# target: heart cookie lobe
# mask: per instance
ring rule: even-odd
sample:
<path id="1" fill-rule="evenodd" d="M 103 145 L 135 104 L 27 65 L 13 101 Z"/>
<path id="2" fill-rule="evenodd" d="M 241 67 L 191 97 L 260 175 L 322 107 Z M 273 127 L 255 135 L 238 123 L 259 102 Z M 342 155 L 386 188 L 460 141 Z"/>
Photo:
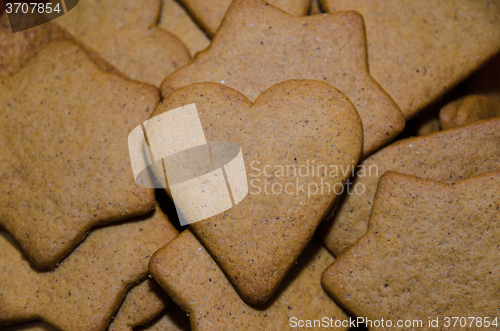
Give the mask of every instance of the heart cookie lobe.
<path id="1" fill-rule="evenodd" d="M 221 84 L 209 83 L 199 83 L 186 86 L 171 93 L 156 109 L 152 117 L 182 106 L 195 103 L 198 110 L 207 141 L 228 141 L 237 143 L 241 148 L 248 180 L 249 194 L 236 206 L 222 213 L 191 225 L 193 231 L 213 256 L 246 302 L 254 304 L 264 304 L 272 295 L 311 239 L 319 223 L 335 202 L 361 156 L 363 134 L 361 120 L 352 103 L 340 92 L 328 84 L 312 80 L 292 80 L 275 85 L 266 91 L 252 103 L 238 92 Z"/>

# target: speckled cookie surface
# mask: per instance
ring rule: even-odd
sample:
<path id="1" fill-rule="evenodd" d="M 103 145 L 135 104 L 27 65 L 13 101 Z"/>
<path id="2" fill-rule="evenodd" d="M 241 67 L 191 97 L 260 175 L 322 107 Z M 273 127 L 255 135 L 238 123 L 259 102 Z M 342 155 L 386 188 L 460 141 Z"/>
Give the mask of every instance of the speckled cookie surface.
<path id="1" fill-rule="evenodd" d="M 260 0 L 236 0 L 232 4 L 221 27 L 209 48 L 202 52 L 189 64 L 181 68 L 164 80 L 161 86 L 162 95 L 166 96 L 177 88 L 196 82 L 211 82 L 222 83 L 239 91 L 251 100 L 255 100 L 261 93 L 273 85 L 291 79 L 314 79 L 328 83 L 340 90 L 350 99 L 356 108 L 363 122 L 364 132 L 363 154 L 367 155 L 389 142 L 404 128 L 404 117 L 394 102 L 369 74 L 362 17 L 354 12 L 349 12 L 302 17 L 294 17 L 275 8 Z"/>
<path id="2" fill-rule="evenodd" d="M 200 28 L 196 24 L 182 7 L 174 0 L 162 0 L 162 6 L 160 18 L 158 23 L 158 27 L 165 29 L 181 40 L 189 50 L 192 56 L 197 52 L 203 50 L 210 44 L 210 40 Z"/>
<path id="3" fill-rule="evenodd" d="M 169 304 L 169 311 L 164 311 L 166 306 L 170 300 L 166 294 L 156 282 L 148 278 L 132 288 L 126 295 L 116 315 L 110 325 L 106 330 L 111 331 L 130 331 L 134 330 L 149 331 L 161 330 L 164 331 L 183 330 L 180 328 L 175 330 L 176 321 L 184 318 L 185 312 L 176 310 L 175 304 Z M 30 322 L 9 326 L 2 326 L 2 330 L 7 331 L 58 331 L 45 323 L 41 322 Z M 170 311 L 181 315 L 175 320 L 175 316 L 169 315 Z M 154 320 L 156 316 L 158 321 Z M 172 323 L 169 326 L 168 322 Z M 190 330 L 187 327 L 186 331 Z"/>
<path id="4" fill-rule="evenodd" d="M 319 14 L 324 13 L 324 12 L 321 7 L 320 1 L 318 0 L 311 0 L 311 2 L 309 10 L 309 15 L 315 15 Z"/>
<path id="5" fill-rule="evenodd" d="M 134 331 L 191 331 L 190 325 L 189 318 L 184 311 L 179 308 L 175 303 L 171 301 L 167 306 L 166 310 L 158 317 L 154 320 L 146 325 L 142 327 L 134 328 Z"/>
<path id="6" fill-rule="evenodd" d="M 174 238 L 178 233 L 158 209 L 142 218 L 125 223 L 103 227 L 92 232 L 85 241 L 54 270 L 50 272 L 37 272 L 31 267 L 11 240 L 4 232 L 0 236 L 0 326 L 35 320 L 41 320 L 60 330 L 105 330 L 128 290 L 147 275 L 149 259 L 154 252 Z"/>
<path id="7" fill-rule="evenodd" d="M 2 329 L 4 331 L 58 331 L 53 328 L 42 322 L 32 322 L 28 323 L 25 323 L 17 325 L 9 326 L 3 326 Z"/>
<path id="8" fill-rule="evenodd" d="M 46 24 L 13 34 L 7 14 L 0 14 L 0 77 L 5 76 L 17 71 L 42 48 L 53 39 L 62 36 L 63 32 L 52 24 Z"/>
<path id="9" fill-rule="evenodd" d="M 162 313 L 166 306 L 170 300 L 168 297 L 158 284 L 153 280 L 148 278 L 137 285 L 128 292 L 118 312 L 108 328 L 108 331 L 133 331 L 133 328 L 146 324 Z"/>
<path id="10" fill-rule="evenodd" d="M 204 1 L 190 0 L 179 0 L 189 11 L 196 20 L 203 28 L 209 36 L 213 36 L 220 25 L 228 8 L 230 7 L 232 0 L 208 0 Z M 298 16 L 306 15 L 309 8 L 310 0 L 268 0 L 267 2 L 293 15 Z"/>
<path id="11" fill-rule="evenodd" d="M 55 41 L 42 50 L 20 70 L 14 74 L 0 79 L 0 192 L 0 226 L 11 234 L 29 260 L 40 269 L 51 269 L 81 241 L 92 226 L 125 219 L 147 213 L 154 208 L 154 190 L 140 188 L 135 183 L 128 154 L 127 135 L 136 125 L 147 119 L 159 100 L 158 92 L 154 87 L 127 80 L 115 75 L 101 72 L 79 47 L 67 41 Z"/>
<path id="12" fill-rule="evenodd" d="M 132 79 L 158 86 L 165 77 L 177 68 L 190 60 L 189 52 L 179 40 L 167 31 L 157 28 L 156 24 L 160 14 L 161 0 L 129 0 L 125 1 L 117 0 L 100 1 L 96 0 L 80 1 L 77 6 L 69 12 L 53 21 L 56 24 L 64 29 L 78 42 L 98 53 L 107 61 L 128 77 Z"/>
<path id="13" fill-rule="evenodd" d="M 362 126 L 355 109 L 345 96 L 329 85 L 318 81 L 306 80 L 295 80 L 275 85 L 264 93 L 252 104 L 241 93 L 220 84 L 208 83 L 191 84 L 170 94 L 156 109 L 152 116 L 195 102 L 207 141 L 228 141 L 238 143 L 241 149 L 246 169 L 249 193 L 239 204 L 223 213 L 189 225 L 211 253 L 246 301 L 253 303 L 265 303 L 275 291 L 311 238 L 317 226 L 338 196 L 336 188 L 340 189 L 349 175 L 341 172 L 319 171 L 312 172 L 313 164 L 350 171 L 360 158 L 362 139 Z M 302 173 L 295 172 L 299 167 L 303 168 Z"/>
<path id="14" fill-rule="evenodd" d="M 339 206 L 334 216 L 328 221 L 323 223 L 324 228 L 320 232 L 327 247 L 336 255 L 349 245 L 354 243 L 366 232 L 375 194 L 380 177 L 387 171 L 394 171 L 409 175 L 433 179 L 448 184 L 492 171 L 500 171 L 500 119 L 495 119 L 474 124 L 455 129 L 442 131 L 425 136 L 401 140 L 383 149 L 361 163 L 356 170 L 358 176 L 352 184 L 352 188 L 358 187 L 358 192 L 364 193 L 345 195 L 340 199 Z"/>
<path id="15" fill-rule="evenodd" d="M 500 226 L 499 202 L 500 196 L 500 172 L 490 173 L 448 185 L 433 181 L 391 172 L 382 176 L 375 200 L 368 231 L 356 244 L 341 254 L 323 274 L 322 283 L 328 293 L 355 315 L 380 320 L 422 320 L 423 324 L 418 330 L 484 330 L 491 329 L 466 323 L 466 327 L 446 328 L 444 318 L 472 316 L 497 318 L 500 301 L 500 250 L 499 246 Z M 440 320 L 440 327 L 428 327 L 429 317 Z M 372 330 L 389 330 L 394 328 L 368 328 Z M 408 327 L 399 330 L 414 330 Z"/>
<path id="16" fill-rule="evenodd" d="M 187 312 L 190 317 L 192 330 L 292 330 L 289 318 L 306 319 L 320 319 L 324 316 L 334 319 L 346 319 L 347 315 L 328 296 L 321 287 L 321 272 L 333 262 L 333 257 L 314 239 L 304 252 L 273 300 L 268 305 L 258 308 L 247 305 L 240 297 L 217 264 L 203 246 L 190 231 L 186 230 L 173 241 L 153 255 L 150 261 L 150 270 L 152 275 L 179 306 Z M 324 329 L 347 330 L 347 328 L 320 328 Z"/>
<path id="17" fill-rule="evenodd" d="M 29 61 L 36 53 L 50 42 L 62 38 L 74 41 L 74 38 L 68 33 L 54 24 L 50 22 L 24 31 L 13 33 L 7 15 L 3 13 L 0 17 L 0 77 L 6 76 L 17 71 Z M 105 60 L 97 53 L 84 45 L 80 45 L 98 67 L 104 71 L 113 73 L 124 76 L 121 72 L 114 67 Z"/>
<path id="18" fill-rule="evenodd" d="M 356 10 L 364 17 L 367 36 L 370 72 L 400 107 L 406 118 L 412 118 L 424 107 L 437 99 L 443 94 L 469 75 L 483 63 L 500 50 L 500 2 L 488 0 L 434 0 L 426 1 L 404 0 L 321 0 L 324 10 L 330 12 Z"/>
<path id="19" fill-rule="evenodd" d="M 417 132 L 416 132 L 418 136 L 421 136 L 437 132 L 441 130 L 441 125 L 439 117 L 431 117 L 433 118 L 428 118 L 419 123 L 417 128 Z"/>

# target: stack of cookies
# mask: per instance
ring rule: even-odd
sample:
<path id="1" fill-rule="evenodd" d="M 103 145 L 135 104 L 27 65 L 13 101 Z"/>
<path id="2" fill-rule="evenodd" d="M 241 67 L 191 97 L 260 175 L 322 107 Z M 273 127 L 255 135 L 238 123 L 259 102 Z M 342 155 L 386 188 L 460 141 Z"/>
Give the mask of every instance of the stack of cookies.
<path id="1" fill-rule="evenodd" d="M 64 15 L 26 30 L 13 33 L 10 18 L 14 2 L 0 0 L 0 85 L 0 330 L 323 330 L 500 330 L 500 55 L 500 1 L 487 0 L 82 0 Z M 216 155 L 229 153 L 223 141 L 238 144 L 238 162 L 220 163 Z M 194 206 L 215 212 L 184 224 Z M 191 121 L 186 111 L 195 109 L 193 127 L 174 124 Z M 171 163 L 182 169 L 180 179 L 172 177 Z M 207 176 L 196 193 L 195 176 Z M 137 174 L 137 164 L 154 171 Z M 135 132 L 144 144 L 133 148 Z M 225 193 L 211 186 L 221 182 Z M 177 147 L 193 146 L 190 154 Z M 200 164 L 206 153 L 208 166 Z M 178 122 L 161 122 L 172 117 Z"/>

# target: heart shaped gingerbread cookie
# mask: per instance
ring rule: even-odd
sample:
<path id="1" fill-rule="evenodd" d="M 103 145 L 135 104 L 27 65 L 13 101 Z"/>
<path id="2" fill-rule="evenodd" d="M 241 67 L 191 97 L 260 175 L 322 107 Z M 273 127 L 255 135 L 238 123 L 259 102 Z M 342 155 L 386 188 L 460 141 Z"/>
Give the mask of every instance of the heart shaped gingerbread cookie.
<path id="1" fill-rule="evenodd" d="M 203 83 L 189 85 L 173 92 L 156 108 L 152 118 L 171 110 L 195 103 L 207 141 L 227 141 L 239 144 L 245 165 L 248 188 L 248 195 L 231 209 L 191 225 L 191 229 L 210 252 L 243 297 L 248 303 L 259 304 L 266 302 L 276 290 L 312 237 L 319 223 L 332 206 L 343 188 L 345 182 L 361 156 L 363 135 L 361 120 L 353 105 L 343 94 L 328 84 L 312 80 L 293 80 L 278 84 L 263 93 L 253 104 L 240 93 L 221 84 Z"/>

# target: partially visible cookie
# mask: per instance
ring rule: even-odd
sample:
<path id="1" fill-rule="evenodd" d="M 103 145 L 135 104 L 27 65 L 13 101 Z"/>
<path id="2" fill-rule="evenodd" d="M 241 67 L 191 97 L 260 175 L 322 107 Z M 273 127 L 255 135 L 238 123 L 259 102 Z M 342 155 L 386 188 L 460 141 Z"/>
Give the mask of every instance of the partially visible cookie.
<path id="1" fill-rule="evenodd" d="M 464 83 L 463 92 L 465 95 L 451 102 L 442 108 L 440 112 L 440 120 L 443 128 L 450 128 L 475 122 L 479 120 L 500 117 L 500 53 L 490 61 Z"/>
<path id="2" fill-rule="evenodd" d="M 425 136 L 401 140 L 381 150 L 359 164 L 356 170 L 357 176 L 351 186 L 351 194 L 346 194 L 341 198 L 336 212 L 330 220 L 322 224 L 323 228 L 320 232 L 326 245 L 333 254 L 337 255 L 348 246 L 354 243 L 366 233 L 375 195 L 380 177 L 387 171 L 396 171 L 404 174 L 433 179 L 448 184 L 492 171 L 500 171 L 500 118 L 477 123 L 459 128 L 439 132 Z"/>
<path id="3" fill-rule="evenodd" d="M 190 325 L 189 318 L 184 311 L 179 308 L 175 303 L 171 301 L 167 306 L 166 310 L 158 317 L 154 320 L 146 325 L 142 327 L 135 328 L 134 331 L 191 331 Z"/>
<path id="4" fill-rule="evenodd" d="M 4 331 L 59 331 L 55 329 L 42 322 L 36 321 L 38 322 L 33 322 L 20 324 L 11 326 L 3 326 L 2 329 Z M 0 3 L 1 5 L 1 0 Z"/>
<path id="5" fill-rule="evenodd" d="M 17 71 L 23 66 L 43 48 L 50 42 L 62 38 L 74 41 L 73 37 L 53 23 L 48 23 L 25 30 L 19 32 L 13 33 L 7 15 L 0 15 L 0 48 L 3 52 L 0 52 L 0 77 L 6 76 Z M 105 60 L 97 53 L 84 45 L 79 45 L 100 69 L 106 72 L 111 72 L 123 76 L 123 74 Z"/>
<path id="6" fill-rule="evenodd" d="M 126 294 L 128 289 L 146 276 L 149 259 L 154 252 L 174 238 L 177 232 L 159 209 L 146 216 L 123 223 L 104 227 L 94 230 L 83 243 L 77 247 L 73 253 L 64 259 L 56 269 L 50 272 L 39 272 L 33 269 L 10 238 L 4 233 L 0 233 L 0 326 L 36 320 L 41 320 L 58 329 L 71 331 L 78 330 L 105 330 Z"/>
<path id="7" fill-rule="evenodd" d="M 257 307 L 248 305 L 242 300 L 220 268 L 203 246 L 190 231 L 186 230 L 173 241 L 154 254 L 150 261 L 150 271 L 152 275 L 171 297 L 190 317 L 192 330 L 292 330 L 294 324 L 301 320 L 319 320 L 326 316 L 328 320 L 343 320 L 348 317 L 338 305 L 323 291 L 320 280 L 322 271 L 333 262 L 333 258 L 318 241 L 313 240 L 301 256 L 274 299 L 265 306 Z M 348 326 L 336 328 L 332 326 L 325 329 L 347 330 Z"/>
<path id="8" fill-rule="evenodd" d="M 132 79 L 158 86 L 165 77 L 177 68 L 190 60 L 189 52 L 179 40 L 167 31 L 156 27 L 160 12 L 161 0 L 129 0 L 125 1 L 115 0 L 87 0 L 81 2 L 71 11 L 53 21 L 56 24 L 64 29 L 79 43 L 98 53 L 107 61 L 128 77 Z"/>
<path id="9" fill-rule="evenodd" d="M 148 279 L 135 286 L 128 292 L 117 313 L 107 330 L 109 331 L 116 330 L 127 331 L 138 330 L 149 331 L 160 330 L 165 331 L 182 330 L 182 321 L 184 321 L 185 313 L 178 308 L 175 304 L 167 304 L 170 300 L 164 291 L 158 286 L 154 280 Z M 2 327 L 3 331 L 58 331 L 44 323 L 39 321 Z M 187 327 L 183 329 L 189 331 L 189 322 L 187 322 Z M 148 325 L 144 325 L 152 320 Z M 168 309 L 164 309 L 168 305 Z M 179 325 L 178 329 L 175 325 Z"/>
<path id="10" fill-rule="evenodd" d="M 168 297 L 158 284 L 153 280 L 148 278 L 137 285 L 128 292 L 116 315 L 107 330 L 110 331 L 132 331 L 135 327 L 147 324 L 159 315 L 165 308 L 170 300 Z"/>
<path id="11" fill-rule="evenodd" d="M 0 77 L 4 77 L 17 71 L 42 48 L 52 40 L 60 37 L 64 34 L 62 30 L 50 23 L 45 24 L 13 34 L 7 14 L 0 14 Z"/>
<path id="12" fill-rule="evenodd" d="M 210 44 L 210 40 L 200 28 L 196 24 L 182 7 L 174 0 L 162 0 L 162 7 L 158 27 L 165 29 L 181 40 L 189 50 L 192 56 L 199 51 L 205 49 Z"/>
<path id="13" fill-rule="evenodd" d="M 248 195 L 234 207 L 213 217 L 191 224 L 191 228 L 211 253 L 246 301 L 256 304 L 261 304 L 269 300 L 312 237 L 321 220 L 339 196 L 339 192 L 360 158 L 362 141 L 362 125 L 356 110 L 344 95 L 328 84 L 312 80 L 294 80 L 277 84 L 259 96 L 253 104 L 240 93 L 221 84 L 203 83 L 189 85 L 173 92 L 156 108 L 153 117 L 185 105 L 195 103 L 207 141 L 229 141 L 240 145 L 245 165 L 248 188 Z"/>
<path id="14" fill-rule="evenodd" d="M 406 0 L 321 0 L 324 9 L 328 12 L 355 10 L 363 15 L 366 26 L 370 72 L 396 102 L 407 119 L 413 117 L 423 108 L 437 99 L 477 69 L 500 49 L 500 2 L 488 0 L 430 0 L 426 1 Z"/>
<path id="15" fill-rule="evenodd" d="M 472 94 L 454 101 L 442 108 L 440 112 L 440 125 L 445 129 L 453 128 L 456 127 L 486 119 L 500 117 L 500 90 L 499 93 L 486 95 Z"/>
<path id="16" fill-rule="evenodd" d="M 417 130 L 417 135 L 420 136 L 426 135 L 437 132 L 441 130 L 441 126 L 439 117 L 429 117 L 418 123 Z"/>
<path id="17" fill-rule="evenodd" d="M 311 2 L 309 10 L 309 15 L 315 15 L 319 14 L 324 13 L 321 7 L 320 1 L 318 0 L 311 0 Z"/>
<path id="18" fill-rule="evenodd" d="M 421 136 L 429 134 L 440 131 L 441 127 L 439 115 L 440 109 L 438 104 L 430 106 L 418 114 L 418 116 L 413 120 L 415 127 L 417 136 Z M 409 126 L 407 124 L 407 129 Z"/>
<path id="19" fill-rule="evenodd" d="M 384 328 L 368 324 L 369 330 L 394 330 L 398 321 L 411 321 L 404 328 L 399 325 L 398 330 L 488 330 L 483 321 L 488 316 L 492 321 L 497 317 L 500 304 L 500 249 L 499 245 L 500 229 L 499 203 L 500 199 L 500 172 L 486 174 L 448 185 L 435 181 L 389 172 L 382 177 L 378 188 L 367 234 L 354 245 L 342 253 L 323 274 L 322 283 L 326 291 L 353 314 L 370 320 L 385 321 Z M 467 323 L 455 327 L 453 317 L 466 318 Z M 439 319 L 438 325 L 430 325 L 428 321 Z M 414 324 L 418 319 L 423 324 Z M 475 317 L 473 321 L 465 316 Z"/>
<path id="20" fill-rule="evenodd" d="M 207 0 L 203 1 L 193 0 L 179 0 L 188 10 L 194 18 L 206 32 L 209 36 L 213 36 L 220 25 L 228 8 L 230 7 L 232 0 Z M 296 16 L 301 16 L 306 15 L 309 8 L 310 0 L 268 0 L 267 2 L 279 8 L 284 11 Z"/>
<path id="21" fill-rule="evenodd" d="M 159 100 L 158 92 L 154 87 L 125 79 L 113 74 L 102 72 L 78 46 L 68 41 L 61 40 L 50 43 L 16 73 L 0 79 L 0 217 L 0 226 L 10 234 L 33 265 L 43 270 L 51 269 L 81 241 L 92 226 L 122 220 L 147 213 L 154 208 L 154 190 L 138 187 L 135 183 L 128 154 L 127 136 L 135 126 L 148 118 Z"/>
<path id="22" fill-rule="evenodd" d="M 202 52 L 191 62 L 167 77 L 160 86 L 164 98 L 175 89 L 197 82 L 212 82 L 224 84 L 235 89 L 253 101 L 265 90 L 278 83 L 292 79 L 314 79 L 328 83 L 340 90 L 351 100 L 359 114 L 363 123 L 364 132 L 363 155 L 366 156 L 388 143 L 404 128 L 405 122 L 402 114 L 395 103 L 370 75 L 368 68 L 363 18 L 355 12 L 348 12 L 301 17 L 294 17 L 275 8 L 260 0 L 235 0 L 227 12 L 225 19 L 209 47 Z"/>

